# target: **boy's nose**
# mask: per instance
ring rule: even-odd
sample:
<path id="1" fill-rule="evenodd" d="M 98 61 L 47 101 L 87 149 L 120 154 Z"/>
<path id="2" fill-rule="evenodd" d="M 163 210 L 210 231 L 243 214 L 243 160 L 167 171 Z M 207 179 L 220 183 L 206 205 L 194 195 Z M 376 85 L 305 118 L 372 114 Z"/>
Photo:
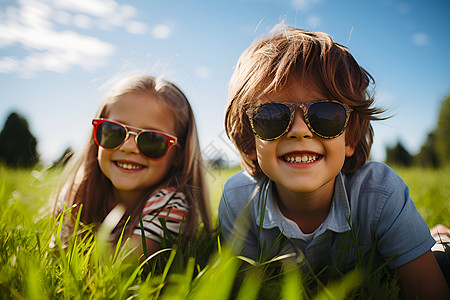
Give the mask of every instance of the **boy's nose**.
<path id="1" fill-rule="evenodd" d="M 286 136 L 287 138 L 292 139 L 296 139 L 309 138 L 313 137 L 313 133 L 311 132 L 304 119 L 304 117 L 303 113 L 301 109 L 297 109 L 294 116 L 294 120 L 292 122 L 291 127 L 288 132 Z"/>

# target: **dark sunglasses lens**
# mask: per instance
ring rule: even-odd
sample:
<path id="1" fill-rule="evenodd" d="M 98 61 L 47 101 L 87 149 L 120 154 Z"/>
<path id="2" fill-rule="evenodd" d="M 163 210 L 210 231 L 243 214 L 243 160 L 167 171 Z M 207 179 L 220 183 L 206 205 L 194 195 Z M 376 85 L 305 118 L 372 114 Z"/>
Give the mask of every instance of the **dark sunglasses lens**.
<path id="1" fill-rule="evenodd" d="M 325 137 L 333 137 L 339 135 L 343 131 L 346 121 L 346 110 L 341 104 L 333 102 L 319 102 L 311 105 L 308 110 L 309 122 L 314 131 L 321 135 Z"/>
<path id="2" fill-rule="evenodd" d="M 289 125 L 291 112 L 289 108 L 285 105 L 277 103 L 268 103 L 260 106 L 256 109 L 252 117 L 253 127 L 255 133 L 263 139 L 271 140 L 276 138 L 283 134 L 286 129 Z"/>
<path id="3" fill-rule="evenodd" d="M 109 122 L 104 122 L 99 124 L 97 128 L 96 134 L 97 142 L 104 148 L 109 149 L 113 149 L 121 145 L 124 140 L 126 136 L 126 129 L 123 127 L 117 124 Z"/>
<path id="4" fill-rule="evenodd" d="M 140 150 L 144 155 L 150 158 L 154 159 L 162 157 L 166 152 L 168 148 L 168 139 L 164 136 L 160 134 L 152 132 L 142 132 L 138 137 L 137 143 Z"/>

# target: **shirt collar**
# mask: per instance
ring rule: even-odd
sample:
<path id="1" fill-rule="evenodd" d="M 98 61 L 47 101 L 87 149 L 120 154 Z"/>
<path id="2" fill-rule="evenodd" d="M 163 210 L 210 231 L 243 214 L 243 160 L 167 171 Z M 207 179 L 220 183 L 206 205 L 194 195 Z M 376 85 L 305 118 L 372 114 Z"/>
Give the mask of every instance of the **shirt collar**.
<path id="1" fill-rule="evenodd" d="M 258 217 L 256 221 L 259 227 L 261 217 L 259 212 L 264 211 L 263 228 L 268 229 L 278 227 L 283 234 L 290 238 L 301 238 L 300 230 L 296 223 L 282 215 L 274 198 L 273 188 L 274 182 L 269 179 L 262 185 L 262 189 L 260 196 L 262 197 L 260 202 L 261 206 L 258 213 Z M 326 219 L 316 232 L 316 236 L 327 230 L 330 230 L 336 232 L 343 232 L 351 230 L 349 223 L 350 213 L 350 208 L 348 199 L 344 184 L 343 174 L 339 173 L 336 178 L 335 182 L 334 191 L 331 208 L 329 213 Z"/>

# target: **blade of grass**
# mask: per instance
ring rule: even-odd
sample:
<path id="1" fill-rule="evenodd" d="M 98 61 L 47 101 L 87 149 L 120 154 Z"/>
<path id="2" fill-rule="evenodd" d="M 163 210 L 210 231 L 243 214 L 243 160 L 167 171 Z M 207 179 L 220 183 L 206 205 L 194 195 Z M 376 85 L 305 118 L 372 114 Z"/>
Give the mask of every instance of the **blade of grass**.
<path id="1" fill-rule="evenodd" d="M 246 277 L 242 285 L 239 290 L 239 292 L 236 299 L 239 300 L 249 300 L 256 299 L 262 283 L 262 280 L 258 275 L 256 271 L 254 272 L 248 272 Z"/>
<path id="2" fill-rule="evenodd" d="M 328 286 L 323 288 L 314 298 L 314 300 L 327 300 L 334 299 L 332 300 L 346 299 L 347 296 L 351 291 L 356 289 L 361 283 L 361 279 L 362 275 L 360 270 L 356 269 L 347 274 L 343 279 L 337 282 L 333 283 Z"/>
<path id="3" fill-rule="evenodd" d="M 295 264 L 291 262 L 285 261 L 283 265 L 283 271 L 284 269 L 283 278 L 281 289 L 281 299 L 286 300 L 299 300 L 303 299 L 306 294 L 302 281 L 301 274 L 299 268 Z"/>

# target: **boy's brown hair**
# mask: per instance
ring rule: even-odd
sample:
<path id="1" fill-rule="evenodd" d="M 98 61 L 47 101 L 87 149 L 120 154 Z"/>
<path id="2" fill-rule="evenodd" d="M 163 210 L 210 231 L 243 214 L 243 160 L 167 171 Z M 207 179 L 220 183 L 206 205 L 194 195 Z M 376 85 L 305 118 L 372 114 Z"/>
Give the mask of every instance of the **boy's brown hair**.
<path id="1" fill-rule="evenodd" d="M 245 50 L 239 59 L 229 84 L 228 102 L 225 119 L 225 129 L 228 136 L 240 151 L 243 167 L 253 175 L 261 172 L 257 160 L 252 160 L 247 156 L 255 150 L 255 138 L 245 111 L 255 105 L 260 97 L 269 93 L 276 92 L 286 87 L 288 78 L 294 78 L 303 81 L 312 81 L 328 99 L 340 101 L 349 105 L 353 109 L 346 132 L 346 143 L 355 147 L 354 155 L 346 158 L 342 171 L 348 173 L 353 172 L 364 165 L 369 156 L 374 134 L 370 121 L 384 119 L 378 116 L 383 110 L 372 107 L 374 99 L 368 88 L 374 81 L 371 75 L 359 65 L 345 47 L 335 42 L 325 33 L 308 31 L 286 26 L 274 28 L 269 36 L 258 40 Z"/>

